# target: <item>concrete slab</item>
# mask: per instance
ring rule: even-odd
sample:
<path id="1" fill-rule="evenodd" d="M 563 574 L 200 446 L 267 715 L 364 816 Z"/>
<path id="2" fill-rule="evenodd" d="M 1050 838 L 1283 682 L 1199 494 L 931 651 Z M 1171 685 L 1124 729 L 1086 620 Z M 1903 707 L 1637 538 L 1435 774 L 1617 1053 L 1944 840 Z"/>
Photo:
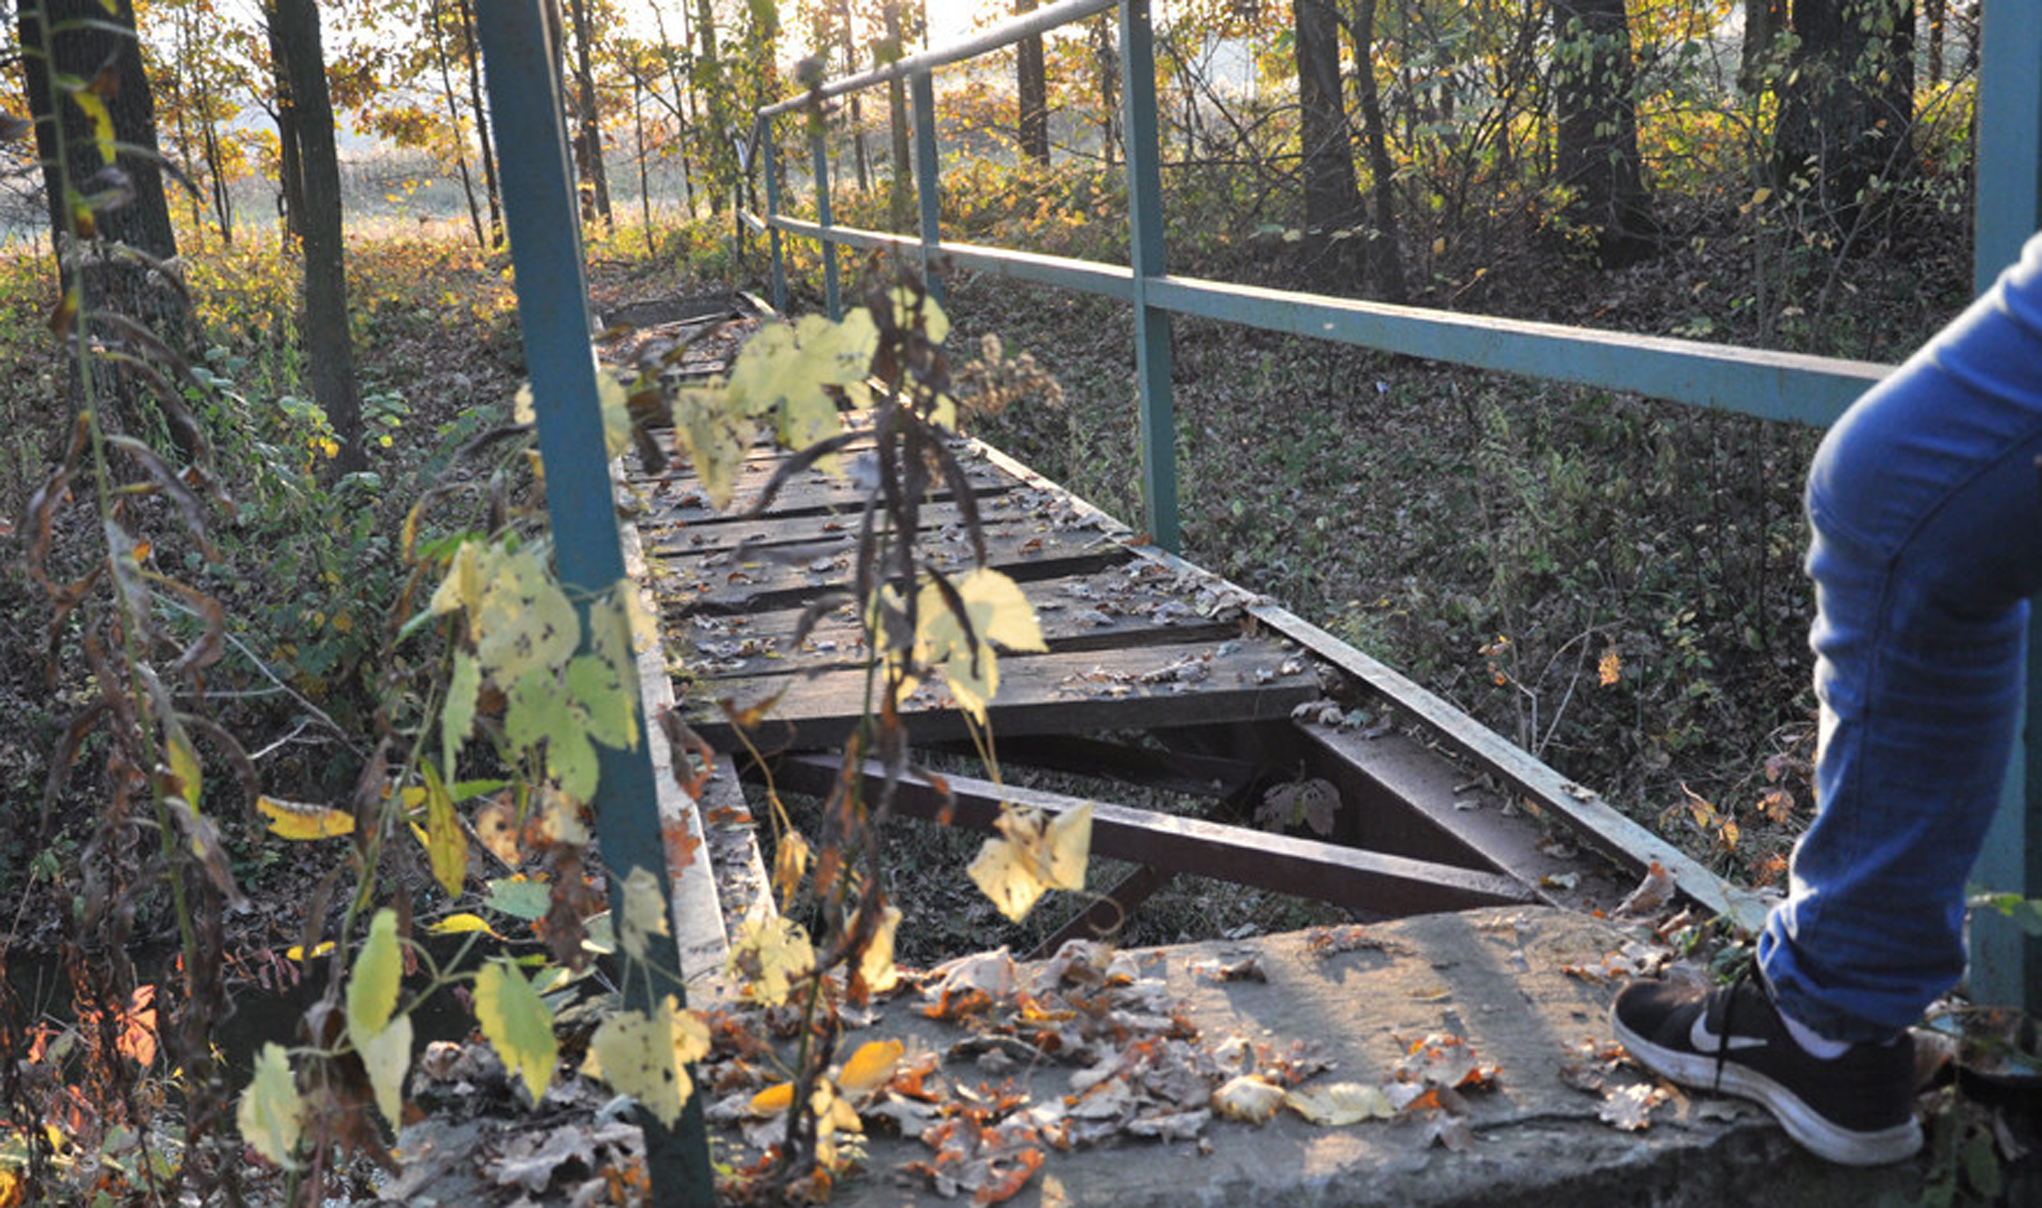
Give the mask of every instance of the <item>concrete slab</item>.
<path id="1" fill-rule="evenodd" d="M 1493 1089 L 1466 1093 L 1473 1142 L 1458 1153 L 1427 1141 L 1425 1119 L 1414 1116 L 1327 1129 L 1285 1111 L 1261 1127 L 1215 1120 L 1198 1140 L 1163 1143 L 1132 1139 L 1050 1154 L 1015 1205 L 1180 1208 L 1191 1205 L 1403 1206 L 1447 1208 L 1487 1204 L 1673 1206 L 1767 1203 L 1864 1207 L 1889 1190 L 1913 1192 L 1920 1179 L 1913 1165 L 1870 1171 L 1835 1168 L 1805 1155 L 1759 1110 L 1728 1100 L 1677 1097 L 1657 1107 L 1644 1131 L 1621 1131 L 1598 1118 L 1603 1098 L 1570 1085 L 1568 1068 L 1611 1044 L 1605 1012 L 1615 986 L 1569 975 L 1569 965 L 1599 964 L 1626 936 L 1599 920 L 1555 909 L 1511 907 L 1411 919 L 1368 927 L 1369 946 L 1322 955 L 1311 932 L 1168 948 L 1139 953 L 1142 977 L 1161 977 L 1206 1046 L 1233 1035 L 1282 1047 L 1299 1040 L 1317 1043 L 1335 1067 L 1311 1080 L 1374 1083 L 1390 1078 L 1412 1042 L 1433 1033 L 1457 1034 L 1498 1071 Z M 870 1036 L 907 1036 L 912 1051 L 945 1052 L 944 1076 L 967 1086 L 1010 1078 L 1037 1103 L 1058 1103 L 1070 1090 L 1071 1067 L 1051 1064 L 989 1076 L 961 1053 L 959 1028 L 921 1018 L 912 1000 L 896 1000 L 873 1030 L 847 1037 L 847 1046 Z M 875 1137 L 869 1143 L 871 1177 L 840 1183 L 835 1203 L 867 1208 L 950 1203 L 900 1167 L 932 1155 L 919 1140 Z M 1209 967 L 1253 954 L 1267 980 L 1216 981 Z M 1626 1067 L 1612 1075 L 1612 1086 L 1645 1081 Z"/>

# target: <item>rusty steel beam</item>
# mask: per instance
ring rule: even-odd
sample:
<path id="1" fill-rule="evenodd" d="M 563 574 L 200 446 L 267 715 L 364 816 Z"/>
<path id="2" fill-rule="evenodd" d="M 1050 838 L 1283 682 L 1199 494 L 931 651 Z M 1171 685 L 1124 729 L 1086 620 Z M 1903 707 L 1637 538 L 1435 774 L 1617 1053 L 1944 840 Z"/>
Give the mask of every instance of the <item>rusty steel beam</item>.
<path id="1" fill-rule="evenodd" d="M 1092 853 L 1145 864 L 1167 873 L 1202 876 L 1332 903 L 1346 908 L 1396 916 L 1531 902 L 1536 896 L 1520 882 L 1495 874 L 1093 801 Z M 948 811 L 952 822 L 980 830 L 991 830 L 1003 802 L 1058 814 L 1089 803 L 1076 798 L 964 777 L 946 777 L 949 796 L 928 779 L 911 775 L 897 785 L 893 808 L 912 817 L 935 818 Z M 776 763 L 774 777 L 781 788 L 820 796 L 828 793 L 839 772 L 839 762 L 831 756 L 789 756 Z M 883 774 L 878 763 L 866 764 L 866 782 L 876 786 Z"/>

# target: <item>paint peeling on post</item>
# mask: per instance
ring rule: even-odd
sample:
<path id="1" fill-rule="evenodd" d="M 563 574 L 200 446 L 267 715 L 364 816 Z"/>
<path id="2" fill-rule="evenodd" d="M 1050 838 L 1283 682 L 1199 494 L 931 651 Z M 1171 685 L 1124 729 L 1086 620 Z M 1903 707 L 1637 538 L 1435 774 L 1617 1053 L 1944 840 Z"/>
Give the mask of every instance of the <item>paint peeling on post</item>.
<path id="1" fill-rule="evenodd" d="M 481 28 L 491 112 L 502 146 L 517 149 L 501 161 L 506 223 L 515 275 L 519 317 L 538 422 L 538 433 L 559 574 L 571 597 L 585 600 L 625 577 L 592 355 L 585 271 L 554 56 L 548 47 L 542 0 L 492 0 Z M 636 866 L 656 875 L 664 901 L 672 901 L 648 745 L 643 741 L 632 751 L 598 745 L 599 785 L 594 804 L 598 842 L 611 876 L 612 906 L 621 913 L 622 885 Z M 637 1114 L 644 1131 L 650 1196 L 656 1204 L 711 1205 L 715 1189 L 699 1095 L 691 1096 L 676 1127 L 669 1130 L 642 1108 Z M 654 1006 L 654 984 L 679 994 L 682 982 L 677 949 L 655 945 L 650 948 L 654 977 L 626 979 L 624 1006 L 649 1012 Z"/>

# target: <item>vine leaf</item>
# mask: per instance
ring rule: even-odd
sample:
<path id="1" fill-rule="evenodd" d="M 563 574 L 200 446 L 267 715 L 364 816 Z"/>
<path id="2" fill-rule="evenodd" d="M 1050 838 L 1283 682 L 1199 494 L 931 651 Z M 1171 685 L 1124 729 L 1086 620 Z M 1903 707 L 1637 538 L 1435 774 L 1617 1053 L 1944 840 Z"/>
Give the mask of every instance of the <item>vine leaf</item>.
<path id="1" fill-rule="evenodd" d="M 751 998 L 768 1006 L 777 1006 L 785 1001 L 796 979 L 807 976 L 815 966 L 814 950 L 807 934 L 798 922 L 776 915 L 748 920 L 732 948 L 729 961 L 731 970 L 746 981 L 746 992 Z"/>
<path id="2" fill-rule="evenodd" d="M 472 990 L 477 1018 L 483 1032 L 506 1065 L 521 1076 L 534 1104 L 538 1102 L 550 1085 L 558 1055 L 558 1041 L 554 1034 L 552 1011 L 514 964 L 498 957 L 479 970 Z"/>
<path id="3" fill-rule="evenodd" d="M 397 916 L 390 908 L 381 908 L 372 918 L 367 939 L 357 957 L 347 988 L 348 1031 L 350 1039 L 359 1051 L 388 1025 L 394 1011 L 399 991 L 402 971 L 401 945 L 397 935 Z"/>
<path id="4" fill-rule="evenodd" d="M 578 713 L 569 697 L 560 691 L 556 676 L 546 667 L 533 667 L 511 686 L 505 716 L 505 735 L 515 746 L 533 748 L 545 742 L 547 766 L 567 794 L 581 801 L 592 800 L 598 779 L 597 757 L 584 720 Z"/>
<path id="5" fill-rule="evenodd" d="M 623 914 L 618 938 L 626 953 L 639 962 L 646 960 L 648 937 L 652 935 L 671 935 L 666 914 L 666 905 L 657 876 L 646 866 L 640 865 L 633 868 L 623 885 Z"/>
<path id="6" fill-rule="evenodd" d="M 312 804 L 293 802 L 260 795 L 256 802 L 257 811 L 269 819 L 268 832 L 286 840 L 305 841 L 344 836 L 353 833 L 356 821 L 352 812 Z"/>
<path id="7" fill-rule="evenodd" d="M 990 642 L 1012 650 L 1041 652 L 1047 649 L 1035 613 L 1017 584 L 1008 575 L 982 566 L 955 582 L 955 592 L 964 609 L 963 618 L 952 608 L 939 584 L 931 583 L 922 587 L 917 604 L 918 615 L 917 654 L 920 663 L 938 667 L 961 708 L 982 723 L 998 687 L 997 659 Z"/>
<path id="8" fill-rule="evenodd" d="M 427 823 L 425 844 L 434 877 L 450 897 L 459 897 L 465 885 L 468 863 L 468 847 L 466 834 L 461 825 L 451 797 L 442 779 L 429 761 L 421 761 L 421 770 L 426 782 Z"/>
<path id="9" fill-rule="evenodd" d="M 732 368 L 727 388 L 730 402 L 745 415 L 756 417 L 777 410 L 777 427 L 782 443 L 797 449 L 836 437 L 841 431 L 838 409 L 827 389 L 862 381 L 869 371 L 879 332 L 867 310 L 857 307 L 836 324 L 821 315 L 806 315 L 793 328 L 781 323 L 764 327 L 749 341 Z"/>
<path id="10" fill-rule="evenodd" d="M 650 1015 L 635 1011 L 622 1011 L 604 1020 L 591 1039 L 582 1071 L 621 1093 L 630 1095 L 669 1128 L 677 1121 L 694 1087 L 685 1067 L 708 1053 L 710 1041 L 707 1025 L 694 1013 L 680 1010 L 675 995 L 666 995 Z"/>
<path id="11" fill-rule="evenodd" d="M 365 1043 L 357 1043 L 357 1049 L 366 1069 L 379 1109 L 395 1129 L 402 1126 L 402 1089 L 404 1076 L 409 1066 L 414 1026 L 409 1016 L 397 1016 Z"/>
<path id="12" fill-rule="evenodd" d="M 296 1169 L 298 1165 L 293 1155 L 300 1137 L 303 1102 L 295 1086 L 286 1051 L 275 1042 L 267 1042 L 257 1058 L 254 1077 L 241 1095 L 236 1112 L 237 1125 L 244 1140 L 266 1159 L 285 1169 Z"/>
<path id="13" fill-rule="evenodd" d="M 1089 853 L 1093 807 L 1089 804 L 1052 816 L 1038 810 L 1006 806 L 994 824 L 1000 836 L 986 840 L 967 873 L 1007 919 L 1019 923 L 1047 889 L 1082 889 Z"/>
<path id="14" fill-rule="evenodd" d="M 888 906 L 884 911 L 882 918 L 871 939 L 859 956 L 858 977 L 867 994 L 880 994 L 892 989 L 900 982 L 894 959 L 896 933 L 903 914 L 897 907 Z"/>
<path id="15" fill-rule="evenodd" d="M 728 505 L 734 493 L 737 473 L 743 463 L 751 436 L 747 425 L 740 425 L 724 390 L 713 386 L 685 388 L 676 393 L 672 407 L 673 426 L 676 436 L 685 446 L 692 466 L 712 506 L 720 510 Z"/>
<path id="16" fill-rule="evenodd" d="M 472 733 L 476 707 L 481 687 L 481 666 L 466 650 L 457 650 L 454 656 L 453 668 L 440 720 L 442 748 L 442 762 L 451 778 L 455 773 L 456 759 L 461 746 Z"/>

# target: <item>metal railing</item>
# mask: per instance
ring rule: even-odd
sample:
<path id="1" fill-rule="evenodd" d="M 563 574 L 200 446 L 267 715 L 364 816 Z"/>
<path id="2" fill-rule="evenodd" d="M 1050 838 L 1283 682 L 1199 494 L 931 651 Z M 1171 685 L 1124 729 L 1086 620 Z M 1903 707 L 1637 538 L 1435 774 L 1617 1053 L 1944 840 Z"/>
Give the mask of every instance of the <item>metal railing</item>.
<path id="1" fill-rule="evenodd" d="M 1200 280 L 1168 273 L 1160 199 L 1160 155 L 1149 0 L 1064 0 L 964 41 L 822 85 L 757 113 L 768 214 L 749 223 L 769 236 L 773 301 L 784 313 L 787 294 L 782 235 L 808 237 L 821 243 L 826 309 L 841 316 L 837 248 L 894 249 L 918 257 L 933 291 L 942 264 L 1111 297 L 1134 307 L 1144 526 L 1158 546 L 1180 548 L 1169 344 L 1170 316 L 1183 314 L 1469 366 L 1603 388 L 1772 419 L 1825 426 L 1891 369 L 1883 364 L 1540 323 Z M 1118 9 L 1128 228 L 1129 267 L 944 240 L 939 226 L 939 162 L 933 72 L 1111 9 Z M 2042 86 L 2032 68 L 2042 57 L 2042 0 L 1993 0 L 1984 7 L 1977 127 L 1976 288 L 1986 290 L 2042 221 Z M 899 78 L 911 92 L 919 231 L 916 237 L 838 226 L 831 221 L 828 155 L 821 122 L 811 122 L 808 137 L 817 213 L 811 222 L 781 214 L 773 120 Z M 2042 769 L 2042 726 L 2024 740 L 1978 879 L 1996 888 L 2042 897 L 2042 775 L 2026 777 L 2028 763 Z M 1975 929 L 1973 988 L 1982 998 L 2042 1009 L 2042 948 L 1997 919 Z M 2030 677 L 2029 709 L 2042 717 L 2042 673 Z M 2042 652 L 2042 622 L 2037 622 L 2029 648 Z"/>

